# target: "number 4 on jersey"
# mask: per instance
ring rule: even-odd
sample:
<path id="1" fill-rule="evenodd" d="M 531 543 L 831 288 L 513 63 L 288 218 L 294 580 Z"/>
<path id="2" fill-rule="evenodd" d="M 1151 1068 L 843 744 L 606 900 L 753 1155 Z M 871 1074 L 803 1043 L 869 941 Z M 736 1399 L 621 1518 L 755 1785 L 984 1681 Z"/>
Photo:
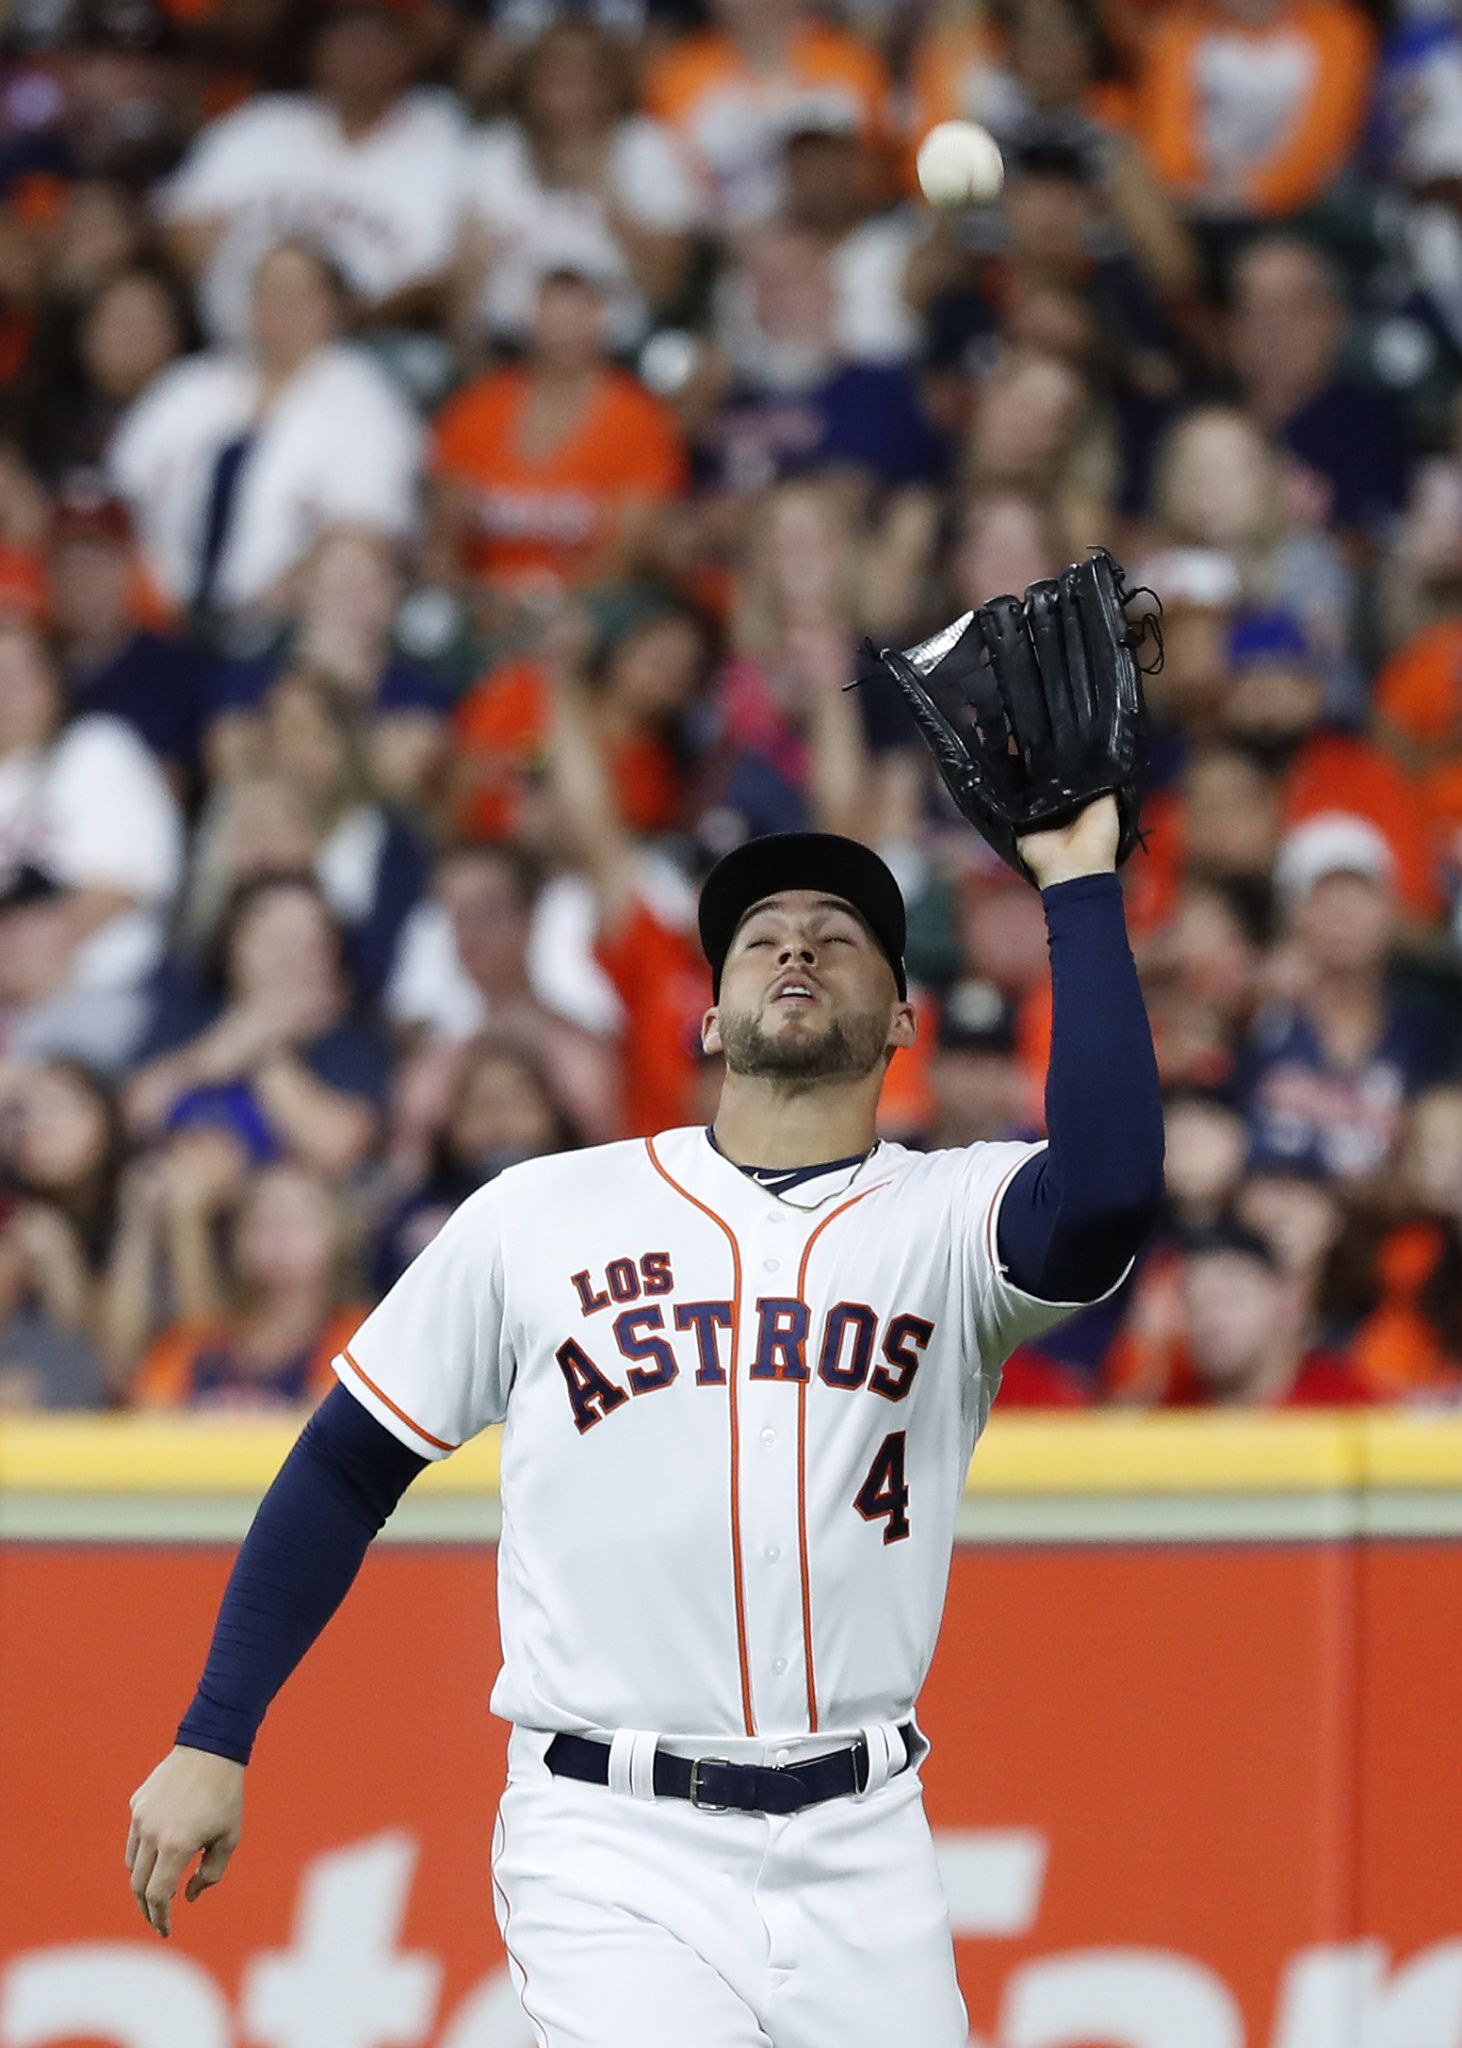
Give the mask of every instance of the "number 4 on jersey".
<path id="1" fill-rule="evenodd" d="M 883 1442 L 853 1503 L 865 1520 L 887 1519 L 882 1539 L 885 1545 L 909 1537 L 910 1525 L 907 1511 L 909 1491 L 905 1476 L 905 1431 L 890 1433 Z"/>

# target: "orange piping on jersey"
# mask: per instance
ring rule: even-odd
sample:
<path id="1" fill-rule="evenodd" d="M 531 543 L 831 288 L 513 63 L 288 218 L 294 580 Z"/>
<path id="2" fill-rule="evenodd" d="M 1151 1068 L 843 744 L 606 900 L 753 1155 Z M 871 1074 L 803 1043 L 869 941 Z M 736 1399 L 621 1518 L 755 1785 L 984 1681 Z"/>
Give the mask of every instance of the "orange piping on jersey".
<path id="1" fill-rule="evenodd" d="M 798 1384 L 798 1537 L 807 1703 L 810 1734 L 816 1734 L 819 1728 L 812 1635 L 806 1505 L 806 1400 L 809 1381 L 804 1380 Z M 810 1235 L 803 1250 L 798 1279 L 798 1299 L 805 1304 L 806 1279 L 810 1254 L 818 1238 L 831 1222 L 885 1183 L 878 1183 L 859 1192 L 823 1218 Z"/>
<path id="2" fill-rule="evenodd" d="M 746 1629 L 739 1505 L 739 1456 L 738 1367 L 742 1287 L 742 1271 L 739 1244 L 731 1227 L 717 1213 L 682 1186 L 669 1174 L 657 1155 L 652 1137 L 646 1137 L 644 1143 L 653 1167 L 672 1189 L 716 1224 L 726 1236 L 733 1258 L 733 1296 L 728 1391 L 730 1454 L 730 1515 L 735 1613 L 744 1729 L 748 1738 L 755 1735 Z"/>
<path id="3" fill-rule="evenodd" d="M 419 1425 L 380 1388 L 373 1382 L 360 1366 L 347 1347 L 343 1347 L 341 1354 L 367 1388 L 397 1417 L 426 1442 L 445 1452 L 453 1451 L 460 1446 L 435 1437 Z"/>

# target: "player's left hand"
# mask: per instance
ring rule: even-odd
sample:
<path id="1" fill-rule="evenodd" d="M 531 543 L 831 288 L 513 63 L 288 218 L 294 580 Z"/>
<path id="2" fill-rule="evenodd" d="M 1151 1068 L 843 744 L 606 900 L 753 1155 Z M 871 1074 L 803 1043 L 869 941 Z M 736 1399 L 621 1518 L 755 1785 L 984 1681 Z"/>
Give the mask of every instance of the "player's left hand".
<path id="1" fill-rule="evenodd" d="M 1017 842 L 1019 853 L 1041 888 L 1085 875 L 1115 871 L 1121 829 L 1117 803 L 1111 794 L 1096 797 L 1069 825 L 1022 835 Z"/>
<path id="2" fill-rule="evenodd" d="M 170 1934 L 172 1900 L 185 1871 L 201 1850 L 201 1860 L 188 1881 L 185 1895 L 190 1902 L 221 1879 L 242 1831 L 244 1767 L 227 1759 L 180 1744 L 174 1747 L 132 1796 L 126 1859 L 133 1893 L 149 1925 L 164 1939 Z"/>

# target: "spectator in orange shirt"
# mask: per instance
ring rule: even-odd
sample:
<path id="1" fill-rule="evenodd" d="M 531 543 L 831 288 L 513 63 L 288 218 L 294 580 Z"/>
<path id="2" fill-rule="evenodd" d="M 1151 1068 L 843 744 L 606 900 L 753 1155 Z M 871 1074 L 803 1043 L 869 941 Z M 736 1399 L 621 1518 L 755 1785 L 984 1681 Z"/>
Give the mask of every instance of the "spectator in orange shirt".
<path id="1" fill-rule="evenodd" d="M 679 436 L 667 410 L 628 373 L 613 367 L 606 355 L 606 300 L 597 282 L 578 271 L 551 272 L 539 286 L 532 344 L 523 365 L 487 373 L 467 385 L 445 406 L 435 426 L 433 548 L 442 580 L 494 585 L 530 603 L 558 597 L 569 587 L 629 577 L 652 566 L 658 556 L 666 508 L 685 485 L 685 463 Z"/>
<path id="2" fill-rule="evenodd" d="M 771 216 L 780 201 L 781 142 L 799 108 L 815 104 L 821 111 L 847 113 L 866 137 L 877 140 L 887 136 L 889 80 L 881 60 L 866 43 L 845 29 L 814 19 L 801 0 L 714 0 L 717 25 L 675 44 L 651 66 L 647 84 L 648 110 L 675 128 L 706 180 L 715 210 L 725 225 L 736 228 Z"/>
<path id="3" fill-rule="evenodd" d="M 1182 0 L 1157 14 L 1146 38 L 1146 60 L 1138 98 L 1138 127 L 1155 170 L 1195 211 L 1215 217 L 1278 217 L 1294 213 L 1319 198 L 1346 162 L 1355 144 L 1366 109 L 1373 61 L 1373 34 L 1363 13 L 1347 0 Z"/>
<path id="4" fill-rule="evenodd" d="M 972 10 L 968 17 L 936 19 L 914 56 L 912 134 L 917 137 L 947 118 L 973 118 L 990 129 L 1005 152 L 1008 178 L 1004 231 L 1022 240 L 1020 215 L 1035 203 L 1026 196 L 1036 181 L 1064 181 L 1080 190 L 1088 257 L 1098 247 L 1109 261 L 1114 244 L 1135 261 L 1138 275 L 1165 301 L 1185 300 L 1198 288 L 1196 256 L 1173 203 L 1128 132 L 1132 108 L 1099 10 L 1092 0 L 998 0 L 986 19 Z M 1135 296 L 1130 272 L 1112 297 Z M 959 236 L 937 232 L 936 240 L 952 244 Z"/>
<path id="5" fill-rule="evenodd" d="M 205 1185 L 175 1174 L 170 1203 L 175 1280 L 181 1279 L 182 1318 L 150 1344 L 130 1391 L 132 1401 L 140 1407 L 262 1409 L 316 1402 L 332 1383 L 330 1362 L 362 1320 L 341 1199 L 324 1179 L 297 1164 L 266 1167 L 236 1190 L 217 1178 Z M 133 1205 L 158 1220 L 161 1203 L 136 1195 Z M 221 1221 L 221 1253 L 214 1253 L 211 1227 Z"/>
<path id="6" fill-rule="evenodd" d="M 1453 616 L 1442 619 L 1406 642 L 1382 669 L 1376 685 L 1375 706 L 1392 742 L 1404 753 L 1411 766 L 1434 766 L 1442 757 L 1456 752 L 1462 732 L 1462 617 Z"/>
<path id="7" fill-rule="evenodd" d="M 1405 1218 L 1385 1236 L 1371 1265 L 1377 1299 L 1359 1328 L 1351 1349 L 1357 1370 L 1379 1399 L 1462 1397 L 1462 1087 L 1454 1082 L 1425 1091 L 1413 1106 L 1397 1179 Z"/>
<path id="8" fill-rule="evenodd" d="M 1412 772 L 1420 795 L 1433 872 L 1444 875 L 1457 901 L 1462 890 L 1462 618 L 1444 618 L 1403 646 L 1386 665 L 1378 679 L 1375 702 L 1381 736 L 1404 767 Z"/>
<path id="9" fill-rule="evenodd" d="M 1039 119 L 1065 116 L 1110 128 L 1131 120 L 1130 96 L 1118 81 L 1119 66 L 1100 11 L 1087 0 L 999 0 L 987 10 L 934 16 L 915 50 L 910 84 L 912 107 L 911 131 L 917 138 L 939 122 L 959 118 L 980 121 L 1003 143 Z"/>

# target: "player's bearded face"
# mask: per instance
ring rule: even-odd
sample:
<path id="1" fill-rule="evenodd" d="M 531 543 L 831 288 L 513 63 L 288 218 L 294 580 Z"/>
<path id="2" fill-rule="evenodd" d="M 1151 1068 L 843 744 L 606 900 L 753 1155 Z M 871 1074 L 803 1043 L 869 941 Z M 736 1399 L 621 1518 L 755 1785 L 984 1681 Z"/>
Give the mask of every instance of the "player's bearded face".
<path id="1" fill-rule="evenodd" d="M 733 1073 L 750 1077 L 809 1081 L 832 1078 L 863 1078 L 882 1062 L 889 1031 L 888 1006 L 803 1021 L 795 1031 L 781 1028 L 779 1019 L 766 1020 L 760 1010 L 732 1010 L 723 1003 L 718 1016 L 726 1066 Z"/>
<path id="2" fill-rule="evenodd" d="M 716 1020 L 728 1071 L 741 1076 L 803 1082 L 866 1077 L 882 1064 L 892 1022 L 889 969 L 866 932 L 849 912 L 825 907 L 793 928 L 775 911 L 751 914 L 728 961 Z"/>

